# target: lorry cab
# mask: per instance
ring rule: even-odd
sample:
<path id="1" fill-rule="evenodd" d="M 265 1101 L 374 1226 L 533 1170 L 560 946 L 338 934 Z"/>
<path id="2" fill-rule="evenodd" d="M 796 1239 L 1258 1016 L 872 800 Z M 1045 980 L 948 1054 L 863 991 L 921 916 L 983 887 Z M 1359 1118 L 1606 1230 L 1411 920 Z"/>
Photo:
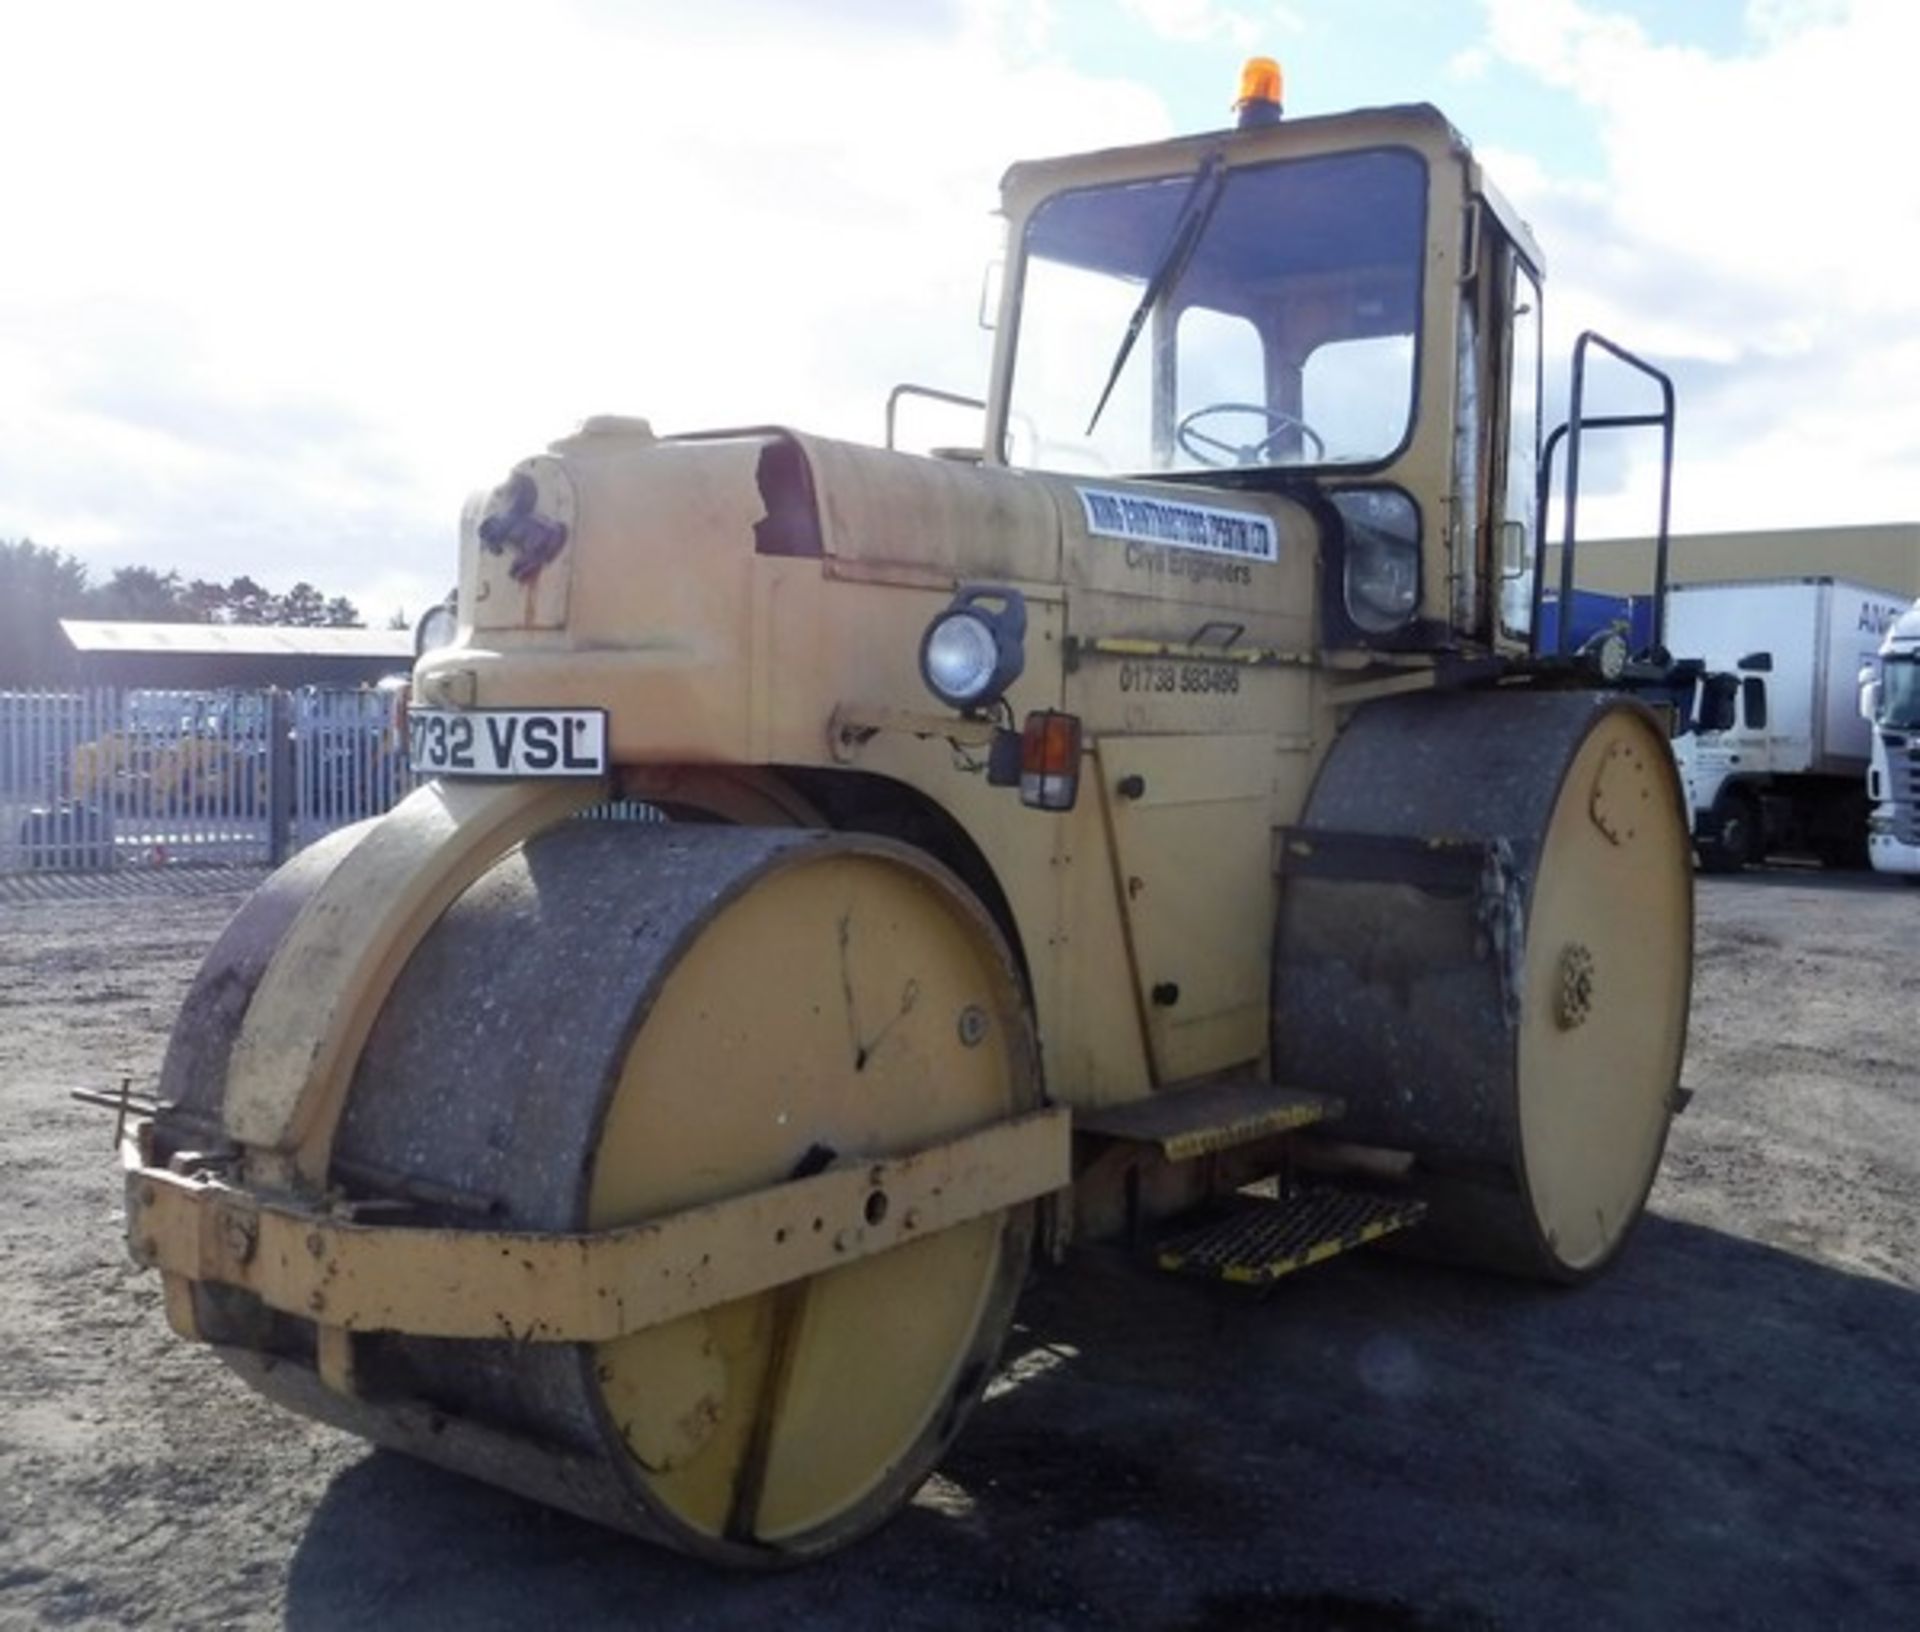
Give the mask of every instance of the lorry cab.
<path id="1" fill-rule="evenodd" d="M 1878 653 L 1862 666 L 1859 682 L 1860 709 L 1872 733 L 1867 795 L 1872 808 L 1869 823 L 1869 856 L 1875 870 L 1911 878 L 1920 877 L 1920 603 L 1890 619 Z"/>

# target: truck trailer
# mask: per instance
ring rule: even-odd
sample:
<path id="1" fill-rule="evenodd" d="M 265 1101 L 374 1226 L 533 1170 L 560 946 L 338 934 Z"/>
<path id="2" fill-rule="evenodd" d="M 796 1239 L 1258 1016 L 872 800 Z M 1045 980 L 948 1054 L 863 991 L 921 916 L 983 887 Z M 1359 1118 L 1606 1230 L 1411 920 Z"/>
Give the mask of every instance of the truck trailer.
<path id="1" fill-rule="evenodd" d="M 1710 669 L 1733 669 L 1740 677 L 1734 723 L 1727 730 L 1677 737 L 1674 747 L 1687 791 L 1697 855 L 1704 870 L 1734 871 L 1769 854 L 1809 855 L 1830 866 L 1864 866 L 1868 857 L 1866 781 L 1871 736 L 1858 708 L 1858 675 L 1903 607 L 1903 596 L 1886 588 L 1828 577 L 1679 585 L 1668 591 L 1666 640 L 1674 651 L 1703 657 Z"/>

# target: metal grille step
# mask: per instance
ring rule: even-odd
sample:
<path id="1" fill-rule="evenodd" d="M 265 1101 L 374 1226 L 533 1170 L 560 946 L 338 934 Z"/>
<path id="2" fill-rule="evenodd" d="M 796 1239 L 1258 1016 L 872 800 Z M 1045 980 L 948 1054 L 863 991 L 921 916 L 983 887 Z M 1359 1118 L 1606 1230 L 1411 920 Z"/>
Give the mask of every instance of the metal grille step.
<path id="1" fill-rule="evenodd" d="M 1426 1213 L 1426 1203 L 1418 1200 L 1316 1186 L 1279 1199 L 1238 1195 L 1221 1216 L 1163 1238 L 1154 1250 L 1161 1269 L 1244 1285 L 1266 1286 L 1284 1276 L 1413 1225 Z"/>
<path id="2" fill-rule="evenodd" d="M 1074 1130 L 1078 1133 L 1156 1146 L 1166 1161 L 1184 1161 L 1337 1117 L 1343 1106 L 1333 1097 L 1280 1087 L 1265 1081 L 1238 1079 L 1192 1088 L 1166 1090 L 1119 1105 L 1074 1111 Z"/>

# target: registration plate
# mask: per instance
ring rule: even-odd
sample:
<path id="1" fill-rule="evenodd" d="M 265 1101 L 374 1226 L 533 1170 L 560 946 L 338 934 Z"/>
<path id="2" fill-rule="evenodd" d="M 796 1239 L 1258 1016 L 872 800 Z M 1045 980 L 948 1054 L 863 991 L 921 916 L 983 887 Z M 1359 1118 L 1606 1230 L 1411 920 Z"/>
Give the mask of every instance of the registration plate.
<path id="1" fill-rule="evenodd" d="M 606 769 L 606 712 L 598 709 L 548 710 L 448 710 L 415 708 L 409 712 L 410 761 L 415 772 L 427 776 L 540 777 L 596 776 Z"/>

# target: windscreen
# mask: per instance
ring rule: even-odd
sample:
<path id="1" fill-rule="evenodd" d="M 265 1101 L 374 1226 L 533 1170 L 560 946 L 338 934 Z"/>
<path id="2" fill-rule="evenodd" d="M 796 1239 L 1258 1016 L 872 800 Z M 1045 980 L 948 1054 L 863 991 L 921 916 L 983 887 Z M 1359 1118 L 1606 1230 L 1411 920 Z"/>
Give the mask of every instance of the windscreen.
<path id="1" fill-rule="evenodd" d="M 1401 150 L 1371 150 L 1243 167 L 1204 166 L 1192 174 L 1064 192 L 1040 205 L 1027 224 L 1006 458 L 1015 465 L 1082 472 L 1149 473 L 1232 467 L 1356 466 L 1383 463 L 1404 445 L 1412 425 L 1424 238 L 1425 167 L 1417 155 Z"/>
<path id="2" fill-rule="evenodd" d="M 1889 657 L 1882 660 L 1881 679 L 1880 724 L 1897 729 L 1920 729 L 1920 660 L 1908 657 Z"/>

